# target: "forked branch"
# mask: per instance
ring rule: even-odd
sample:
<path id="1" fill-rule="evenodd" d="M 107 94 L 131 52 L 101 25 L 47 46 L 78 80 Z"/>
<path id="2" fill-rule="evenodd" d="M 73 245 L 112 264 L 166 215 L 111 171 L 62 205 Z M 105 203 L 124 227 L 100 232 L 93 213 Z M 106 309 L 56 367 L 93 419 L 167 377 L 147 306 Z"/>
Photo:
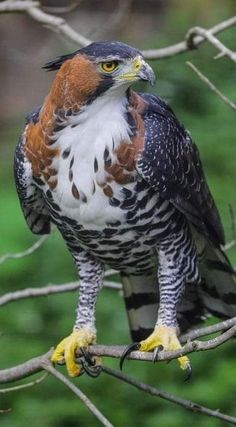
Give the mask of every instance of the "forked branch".
<path id="1" fill-rule="evenodd" d="M 112 425 L 80 389 L 74 385 L 71 381 L 53 367 L 50 361 L 51 351 L 36 358 L 30 360 L 22 364 L 15 367 L 0 371 L 0 383 L 7 383 L 21 379 L 43 370 L 48 372 L 62 382 L 73 391 L 76 395 L 88 408 L 104 426 L 111 427 Z M 178 396 L 169 393 L 143 383 L 125 374 L 110 368 L 103 366 L 101 371 L 127 383 L 153 396 L 161 398 L 185 408 L 195 413 L 199 413 L 203 415 L 210 416 L 231 424 L 236 425 L 236 418 L 222 413 L 218 410 L 212 410 L 197 403 L 183 399 Z"/>

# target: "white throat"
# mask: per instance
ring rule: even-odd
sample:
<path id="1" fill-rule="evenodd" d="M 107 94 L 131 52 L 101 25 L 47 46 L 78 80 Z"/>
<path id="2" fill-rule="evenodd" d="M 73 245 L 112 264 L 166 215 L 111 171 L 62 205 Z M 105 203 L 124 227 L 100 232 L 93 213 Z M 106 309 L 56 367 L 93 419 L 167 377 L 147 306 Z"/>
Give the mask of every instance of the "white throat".
<path id="1" fill-rule="evenodd" d="M 105 150 L 109 153 L 109 157 L 113 162 L 116 157 L 115 149 L 123 142 L 130 142 L 130 130 L 125 116 L 126 114 L 128 100 L 123 92 L 119 97 L 116 93 L 107 91 L 105 95 L 99 97 L 89 105 L 83 108 L 78 115 L 72 116 L 68 119 L 69 123 L 60 133 L 60 135 L 55 144 L 60 149 L 61 155 L 59 161 L 55 165 L 58 169 L 58 193 L 54 196 L 72 211 L 76 210 L 78 216 L 78 208 L 80 217 L 89 222 L 95 220 L 94 214 L 104 216 L 105 210 L 109 208 L 109 215 L 112 214 L 108 198 L 105 196 L 101 187 L 98 183 L 105 182 L 107 174 L 104 168 L 104 154 Z M 74 182 L 80 194 L 85 194 L 87 202 L 83 203 L 81 199 L 77 200 L 71 195 L 71 187 Z M 70 149 L 70 155 L 65 160 L 63 157 L 63 152 Z M 69 181 L 68 175 L 69 168 L 74 178 Z M 114 192 L 121 190 L 117 188 L 114 188 Z M 95 158 L 97 167 L 94 168 Z M 94 193 L 94 184 L 97 190 Z"/>

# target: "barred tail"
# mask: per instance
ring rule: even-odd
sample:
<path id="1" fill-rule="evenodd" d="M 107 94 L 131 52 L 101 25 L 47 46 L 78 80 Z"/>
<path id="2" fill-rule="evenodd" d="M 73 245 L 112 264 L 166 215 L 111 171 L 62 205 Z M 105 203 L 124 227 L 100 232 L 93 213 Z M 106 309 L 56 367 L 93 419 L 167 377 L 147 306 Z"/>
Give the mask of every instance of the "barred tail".
<path id="1" fill-rule="evenodd" d="M 130 329 L 131 336 L 134 341 L 139 341 L 146 338 L 151 334 L 154 328 L 157 318 L 159 295 L 157 283 L 157 276 L 155 271 L 150 275 L 127 275 L 123 273 L 121 275 L 122 284 L 123 284 L 124 297 Z"/>
<path id="2" fill-rule="evenodd" d="M 182 332 L 203 321 L 208 315 L 214 315 L 220 318 L 228 318 L 236 316 L 236 274 L 228 259 L 222 250 L 216 247 L 195 230 L 193 231 L 199 258 L 199 264 L 202 280 L 200 284 L 187 284 L 182 300 L 177 309 L 177 316 L 179 325 Z M 121 278 L 123 285 L 124 295 L 131 335 L 134 341 L 139 341 L 146 338 L 153 330 L 157 320 L 158 307 L 159 303 L 159 291 L 157 277 L 157 269 L 150 275 L 130 275 L 122 274 Z"/>
<path id="3" fill-rule="evenodd" d="M 228 318 L 236 316 L 236 273 L 227 257 L 221 249 L 216 247 L 210 242 L 205 240 L 202 236 L 198 235 L 195 239 L 199 254 L 200 266 L 200 270 L 202 278 L 202 282 L 199 288 L 199 294 L 205 308 L 209 313 L 221 318 Z"/>

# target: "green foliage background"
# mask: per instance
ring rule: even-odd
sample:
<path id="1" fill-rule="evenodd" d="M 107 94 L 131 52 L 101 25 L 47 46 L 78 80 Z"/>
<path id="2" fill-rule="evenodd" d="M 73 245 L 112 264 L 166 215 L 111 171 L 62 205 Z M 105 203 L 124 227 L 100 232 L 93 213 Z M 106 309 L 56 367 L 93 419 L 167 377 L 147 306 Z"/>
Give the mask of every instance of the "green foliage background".
<path id="1" fill-rule="evenodd" d="M 224 93 L 236 101 L 236 85 L 235 64 L 226 58 L 212 60 L 215 50 L 206 44 L 196 51 L 161 61 L 151 62 L 159 78 L 153 91 L 165 97 L 171 104 L 179 118 L 191 132 L 198 145 L 208 180 L 223 219 L 227 240 L 231 240 L 232 234 L 229 212 L 229 204 L 236 207 L 235 184 L 236 178 L 235 113 L 220 101 L 192 72 L 185 64 L 186 59 L 192 61 L 204 71 Z M 1 307 L 0 316 L 0 369 L 12 366 L 45 352 L 70 332 L 73 324 L 77 296 L 73 293 L 17 302 Z M 154 366 L 148 363 L 126 362 L 125 371 L 141 380 L 182 397 L 236 416 L 235 399 L 236 385 L 235 342 L 231 342 L 211 352 L 192 354 L 193 376 L 191 382 L 183 383 L 183 375 L 175 361 L 170 364 L 159 363 Z M 190 424 L 194 427 L 222 427 L 222 422 L 185 411 L 172 404 L 144 394 L 103 374 L 96 380 L 84 376 L 74 381 L 92 400 L 116 426 L 143 425 L 147 427 L 177 427 Z M 49 376 L 41 385 L 8 394 L 0 394 L 0 409 L 12 408 L 11 412 L 0 415 L 1 427 L 23 427 L 28 423 L 37 427 L 58 427 L 95 426 L 99 424 L 82 404 L 62 384 Z M 49 240 L 33 255 L 20 260 L 8 261 L 1 266 L 1 293 L 33 286 L 42 286 L 49 283 L 63 283 L 78 279 L 71 259 L 59 235 L 54 232 Z M 1 219 L 0 223 L 1 253 L 20 251 L 32 244 L 36 239 L 26 227 L 19 206 L 13 182 L 12 163 L 15 142 L 23 123 L 23 118 L 20 113 L 11 123 L 6 123 L 2 129 L 1 178 L 0 198 L 1 202 Z M 197 22 L 194 16 L 195 1 L 192 6 L 171 8 L 167 18 L 168 26 L 163 33 L 153 36 L 143 48 L 164 46 L 182 39 L 186 30 L 194 24 L 210 26 L 233 14 L 233 2 L 216 1 L 213 8 Z M 130 341 L 122 297 L 115 291 L 104 289 L 99 299 L 97 310 L 98 342 L 110 344 L 124 344 Z M 230 29 L 219 36 L 223 42 L 235 49 L 235 29 Z M 236 264 L 236 250 L 231 250 L 228 254 L 232 261 Z M 109 366 L 118 367 L 118 361 L 104 360 Z M 188 3 L 180 2 L 182 6 Z"/>

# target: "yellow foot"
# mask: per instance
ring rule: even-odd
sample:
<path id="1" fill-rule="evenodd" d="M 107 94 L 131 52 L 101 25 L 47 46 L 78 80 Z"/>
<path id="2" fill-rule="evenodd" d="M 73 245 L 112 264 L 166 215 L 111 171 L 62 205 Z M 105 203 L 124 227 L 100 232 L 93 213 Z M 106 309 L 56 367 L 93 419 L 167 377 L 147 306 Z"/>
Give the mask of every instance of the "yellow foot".
<path id="1" fill-rule="evenodd" d="M 68 374 L 72 377 L 78 376 L 82 373 L 80 366 L 76 362 L 76 351 L 80 349 L 88 346 L 96 342 L 96 336 L 95 332 L 90 329 L 84 328 L 79 329 L 81 330 L 75 330 L 67 337 L 62 340 L 57 346 L 51 357 L 51 362 L 60 364 L 65 362 L 67 368 Z"/>
<path id="2" fill-rule="evenodd" d="M 170 327 L 159 325 L 161 326 L 156 326 L 152 334 L 146 339 L 140 342 L 140 346 L 139 347 L 140 351 L 146 351 L 146 352 L 160 348 L 162 350 L 169 351 L 181 349 L 182 347 L 177 337 L 176 328 L 174 327 Z M 191 373 L 191 365 L 189 360 L 187 356 L 182 356 L 178 358 L 181 369 L 187 369 Z M 155 352 L 156 354 L 159 352 Z"/>

